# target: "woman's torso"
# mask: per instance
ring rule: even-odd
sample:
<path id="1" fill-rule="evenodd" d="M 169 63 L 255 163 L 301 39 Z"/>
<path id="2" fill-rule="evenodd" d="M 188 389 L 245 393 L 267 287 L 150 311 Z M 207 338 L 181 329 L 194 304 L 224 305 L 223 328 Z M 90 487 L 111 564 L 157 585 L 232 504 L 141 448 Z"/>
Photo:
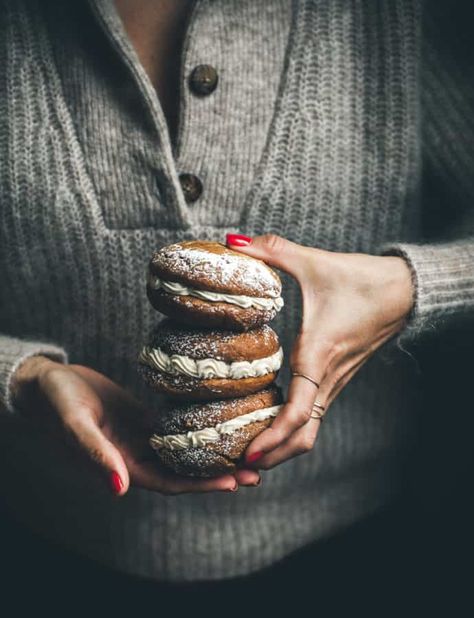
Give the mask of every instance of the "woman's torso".
<path id="1" fill-rule="evenodd" d="M 419 140 L 418 23 L 411 1 L 399 0 L 390 9 L 374 1 L 348 8 L 342 0 L 323 5 L 309 1 L 217 3 L 198 2 L 188 24 L 183 49 L 179 123 L 174 145 L 170 142 L 165 117 L 154 88 L 106 0 L 65 7 L 63 2 L 3 1 L 1 78 L 7 95 L 1 100 L 0 157 L 1 193 L 0 268 L 5 295 L 0 310 L 1 332 L 12 336 L 50 340 L 66 347 L 71 361 L 91 365 L 128 387 L 151 405 L 158 405 L 136 378 L 135 357 L 145 336 L 159 318 L 147 304 L 143 277 L 150 253 L 162 244 L 193 237 L 222 240 L 226 232 L 277 233 L 300 243 L 341 251 L 375 252 L 384 241 L 417 239 L 420 235 L 420 144 Z M 257 492 L 237 495 L 166 498 L 137 490 L 119 504 L 104 495 L 68 452 L 45 451 L 43 439 L 12 428 L 6 458 L 18 468 L 26 452 L 35 462 L 35 483 L 28 466 L 15 474 L 32 487 L 25 492 L 9 486 L 12 504 L 37 528 L 75 548 L 122 569 L 164 579 L 216 578 L 247 572 L 272 561 L 303 544 L 343 526 L 385 502 L 398 491 L 415 430 L 417 394 L 414 362 L 392 343 L 367 364 L 334 405 L 314 452 L 270 472 Z M 287 353 L 298 327 L 300 308 L 296 283 L 284 279 L 286 308 L 275 323 Z M 217 89 L 207 97 L 195 96 L 186 80 L 194 67 L 210 63 L 220 75 Z M 187 202 L 178 176 L 183 172 L 195 174 L 202 181 L 203 193 L 195 202 Z"/>

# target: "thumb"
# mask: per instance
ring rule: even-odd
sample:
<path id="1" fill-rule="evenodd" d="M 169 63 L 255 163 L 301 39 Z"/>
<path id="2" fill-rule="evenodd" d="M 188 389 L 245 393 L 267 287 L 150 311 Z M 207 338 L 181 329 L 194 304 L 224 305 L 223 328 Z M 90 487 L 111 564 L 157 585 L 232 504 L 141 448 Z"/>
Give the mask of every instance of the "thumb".
<path id="1" fill-rule="evenodd" d="M 253 257 L 260 259 L 271 266 L 273 266 L 297 278 L 301 272 L 305 259 L 306 248 L 274 234 L 269 234 L 252 238 L 243 235 L 233 234 L 226 234 L 226 243 L 229 248 L 239 251 Z"/>

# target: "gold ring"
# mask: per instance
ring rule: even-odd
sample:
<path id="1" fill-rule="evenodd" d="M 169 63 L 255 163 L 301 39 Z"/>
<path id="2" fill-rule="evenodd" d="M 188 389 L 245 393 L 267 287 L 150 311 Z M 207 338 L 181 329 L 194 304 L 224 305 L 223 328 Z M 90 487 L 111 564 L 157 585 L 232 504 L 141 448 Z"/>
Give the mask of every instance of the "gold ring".
<path id="1" fill-rule="evenodd" d="M 317 420 L 320 420 L 322 423 L 325 413 L 325 407 L 320 404 L 316 401 L 313 405 L 311 415 L 310 413 L 310 418 Z"/>
<path id="2" fill-rule="evenodd" d="M 312 383 L 314 385 L 319 389 L 319 385 L 320 386 L 314 379 L 307 375 L 300 373 L 296 372 L 292 372 L 292 376 L 295 377 L 300 377 L 305 379 Z"/>

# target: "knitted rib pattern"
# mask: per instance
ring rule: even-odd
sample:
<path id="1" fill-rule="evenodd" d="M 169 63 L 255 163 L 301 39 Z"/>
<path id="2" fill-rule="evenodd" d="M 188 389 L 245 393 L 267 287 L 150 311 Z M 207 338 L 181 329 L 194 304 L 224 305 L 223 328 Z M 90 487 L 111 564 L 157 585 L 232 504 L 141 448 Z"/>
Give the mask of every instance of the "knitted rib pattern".
<path id="1" fill-rule="evenodd" d="M 145 334 L 156 324 L 157 316 L 146 300 L 144 273 L 151 253 L 162 245 L 192 237 L 222 241 L 226 232 L 274 232 L 300 243 L 336 251 L 399 252 L 411 264 L 417 292 L 416 306 L 407 335 L 419 337 L 460 314 L 472 315 L 474 309 L 473 176 L 473 88 L 465 69 L 466 50 L 458 34 L 446 33 L 446 14 L 434 8 L 426 27 L 416 0 L 347 0 L 198 1 L 193 11 L 183 51 L 181 109 L 178 144 L 170 144 L 162 110 L 113 9 L 112 0 L 66 3 L 55 0 L 0 0 L 0 333 L 0 401 L 13 414 L 9 381 L 19 363 L 35 353 L 92 366 L 126 387 L 151 406 L 157 403 L 138 378 L 134 364 Z M 168 497 L 134 489 L 120 502 L 107 495 L 98 480 L 84 469 L 70 449 L 3 417 L 0 433 L 3 470 L 11 467 L 12 484 L 4 489 L 17 516 L 36 529 L 71 548 L 124 571 L 167 580 L 215 579 L 251 572 L 345 526 L 389 501 L 398 491 L 414 434 L 418 401 L 416 365 L 391 342 L 372 358 L 333 404 L 314 450 L 267 473 L 260 488 L 235 494 Z M 297 285 L 284 278 L 285 308 L 274 322 L 288 356 L 302 313 Z M 185 85 L 189 70 L 203 61 L 215 65 L 220 77 L 218 89 L 207 99 L 194 98 Z M 202 200 L 187 206 L 177 176 L 183 171 L 199 174 L 205 187 Z M 434 208 L 424 185 L 428 175 L 442 185 Z M 437 46 L 439 28 L 445 38 L 442 49 Z"/>

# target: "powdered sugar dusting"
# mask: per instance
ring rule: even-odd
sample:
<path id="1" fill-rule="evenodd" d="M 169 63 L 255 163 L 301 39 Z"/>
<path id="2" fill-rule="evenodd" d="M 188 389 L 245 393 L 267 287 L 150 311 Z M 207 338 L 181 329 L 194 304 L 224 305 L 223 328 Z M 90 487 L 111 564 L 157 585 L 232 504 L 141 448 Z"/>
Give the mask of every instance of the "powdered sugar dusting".
<path id="1" fill-rule="evenodd" d="M 279 346 L 278 336 L 267 324 L 255 330 L 242 333 L 212 329 L 197 329 L 178 324 L 170 320 L 165 320 L 158 325 L 151 335 L 149 343 L 150 347 L 159 348 L 168 354 L 177 354 L 200 360 L 208 358 L 213 358 L 217 360 L 229 361 L 229 353 L 222 354 L 224 346 L 229 350 L 234 342 L 243 337 L 248 340 L 249 360 L 267 356 L 270 353 L 275 353 Z M 258 351 L 252 353 L 252 349 Z"/>
<path id="2" fill-rule="evenodd" d="M 230 435 L 222 435 L 219 441 L 202 447 L 194 447 L 182 450 L 175 450 L 161 449 L 155 452 L 159 459 L 167 466 L 173 469 L 176 473 L 194 477 L 212 477 L 228 472 L 233 472 L 242 456 L 251 439 L 271 423 L 273 419 L 256 422 L 241 429 Z"/>
<path id="3" fill-rule="evenodd" d="M 165 466 L 170 468 L 178 474 L 193 477 L 212 477 L 227 473 L 234 472 L 236 465 L 234 460 L 208 447 L 206 448 L 195 448 L 187 449 L 185 453 L 181 451 L 160 450 L 155 452 L 157 456 Z M 236 443 L 235 438 L 232 443 Z"/>
<path id="4" fill-rule="evenodd" d="M 249 411 L 267 407 L 281 403 L 281 393 L 277 387 L 271 387 L 246 397 L 192 404 L 176 407 L 171 407 L 161 412 L 154 422 L 154 432 L 160 435 L 176 434 L 203 429 L 214 426 L 225 418 L 233 418 Z"/>
<path id="5" fill-rule="evenodd" d="M 171 275 L 170 279 L 187 284 L 191 284 L 198 289 L 214 289 L 225 293 L 234 294 L 239 292 L 249 296 L 278 298 L 281 294 L 281 282 L 277 274 L 263 262 L 227 248 L 222 244 L 204 241 L 186 241 L 165 246 L 153 255 L 150 265 L 151 272 L 158 274 L 167 273 Z"/>

